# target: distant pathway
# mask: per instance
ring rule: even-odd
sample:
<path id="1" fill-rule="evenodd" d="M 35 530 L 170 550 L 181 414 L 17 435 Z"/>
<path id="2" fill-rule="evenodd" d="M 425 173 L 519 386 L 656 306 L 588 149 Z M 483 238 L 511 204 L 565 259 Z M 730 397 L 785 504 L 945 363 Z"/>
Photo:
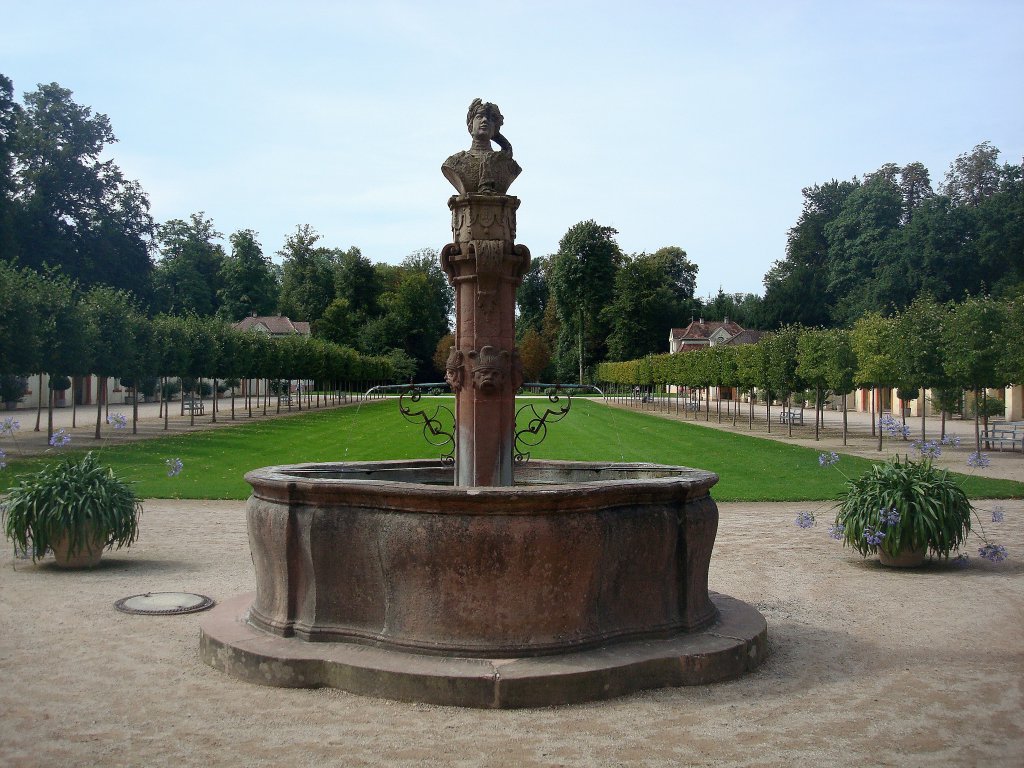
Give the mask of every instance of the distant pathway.
<path id="1" fill-rule="evenodd" d="M 665 403 L 630 404 L 608 398 L 604 403 L 610 407 L 639 411 L 664 418 L 728 432 L 770 439 L 808 447 L 822 452 L 829 451 L 872 459 L 887 458 L 897 454 L 914 456 L 911 441 L 920 440 L 921 423 L 920 417 L 907 417 L 907 425 L 911 431 L 909 439 L 884 437 L 882 453 L 877 450 L 879 440 L 871 435 L 871 413 L 849 411 L 847 444 L 843 445 L 842 412 L 825 410 L 824 425 L 818 440 L 814 439 L 814 409 L 805 409 L 803 426 L 795 425 L 790 438 L 787 425 L 777 421 L 782 408 L 773 406 L 771 432 L 767 430 L 764 405 L 754 405 L 753 430 L 748 425 L 747 404 L 732 404 L 741 408 L 734 428 L 732 414 L 726 414 L 724 400 L 722 415 L 719 423 L 715 402 L 711 404 L 710 417 L 702 410 L 699 415 L 689 412 L 676 414 L 673 399 L 671 409 L 665 410 Z M 935 465 L 967 474 L 975 472 L 983 476 L 1024 482 L 1024 453 L 998 450 L 983 451 L 991 461 L 990 466 L 982 470 L 975 470 L 967 466 L 967 458 L 974 450 L 974 424 L 972 420 L 946 419 L 946 435 L 960 437 L 960 447 L 942 446 L 942 455 L 935 461 Z M 938 439 L 940 432 L 940 417 L 928 417 L 926 421 L 927 440 Z M 594 402 L 603 402 L 595 397 Z"/>

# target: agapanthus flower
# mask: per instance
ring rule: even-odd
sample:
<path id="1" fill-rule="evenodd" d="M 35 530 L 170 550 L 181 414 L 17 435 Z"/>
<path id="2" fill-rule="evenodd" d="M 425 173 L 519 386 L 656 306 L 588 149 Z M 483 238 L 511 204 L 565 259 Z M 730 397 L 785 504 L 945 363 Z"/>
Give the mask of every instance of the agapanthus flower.
<path id="1" fill-rule="evenodd" d="M 843 524 L 837 524 L 829 527 L 829 534 L 830 538 L 840 541 L 844 539 L 845 529 Z"/>
<path id="2" fill-rule="evenodd" d="M 67 433 L 65 429 L 61 428 L 51 435 L 49 441 L 49 445 L 53 447 L 64 447 L 70 444 L 71 440 L 71 436 Z"/>
<path id="3" fill-rule="evenodd" d="M 179 458 L 174 458 L 172 459 L 168 459 L 164 462 L 167 466 L 167 477 L 174 477 L 179 475 L 183 469 L 183 461 Z"/>
<path id="4" fill-rule="evenodd" d="M 992 562 L 1001 562 L 1007 558 L 1007 551 L 1004 546 L 995 544 L 987 544 L 978 550 L 979 556 Z"/>
<path id="5" fill-rule="evenodd" d="M 798 513 L 794 521 L 797 526 L 804 529 L 812 527 L 815 525 L 815 519 L 813 513 L 804 511 Z"/>
<path id="6" fill-rule="evenodd" d="M 0 448 L 0 470 L 4 469 L 7 465 L 6 460 L 6 453 Z"/>
<path id="7" fill-rule="evenodd" d="M 987 454 L 979 452 L 974 452 L 969 455 L 967 462 L 968 466 L 978 468 L 983 468 L 988 467 L 991 463 L 991 461 Z"/>
<path id="8" fill-rule="evenodd" d="M 936 458 L 941 456 L 942 451 L 939 443 L 933 440 L 933 441 L 922 442 L 913 444 L 914 448 L 920 451 L 922 457 L 929 458 Z"/>
<path id="9" fill-rule="evenodd" d="M 820 467 L 828 467 L 838 462 L 840 458 L 836 452 L 832 451 L 827 453 L 820 453 L 818 459 Z"/>
<path id="10" fill-rule="evenodd" d="M 126 415 L 119 413 L 109 414 L 106 421 L 116 430 L 126 429 L 128 422 L 128 420 Z"/>
<path id="11" fill-rule="evenodd" d="M 16 431 L 20 430 L 20 424 L 14 417 L 8 416 L 3 419 L 0 423 L 0 435 L 13 435 Z"/>
<path id="12" fill-rule="evenodd" d="M 960 437 L 955 435 L 951 436 L 947 435 L 941 439 L 941 445 L 951 445 L 954 447 L 959 447 L 960 443 Z"/>
<path id="13" fill-rule="evenodd" d="M 886 534 L 885 531 L 877 530 L 869 526 L 864 529 L 864 537 L 869 545 L 876 546 L 880 545 Z"/>
<path id="14" fill-rule="evenodd" d="M 951 563 L 957 566 L 964 567 L 969 563 L 969 556 L 965 553 L 961 553 L 951 560 Z"/>
<path id="15" fill-rule="evenodd" d="M 880 510 L 880 524 L 888 527 L 898 525 L 900 522 L 901 517 L 899 512 L 895 507 L 890 510 L 885 510 L 884 508 Z"/>
<path id="16" fill-rule="evenodd" d="M 992 511 L 992 522 L 996 523 L 1000 523 L 1004 522 L 1005 516 L 1005 510 L 1001 507 L 995 507 Z"/>

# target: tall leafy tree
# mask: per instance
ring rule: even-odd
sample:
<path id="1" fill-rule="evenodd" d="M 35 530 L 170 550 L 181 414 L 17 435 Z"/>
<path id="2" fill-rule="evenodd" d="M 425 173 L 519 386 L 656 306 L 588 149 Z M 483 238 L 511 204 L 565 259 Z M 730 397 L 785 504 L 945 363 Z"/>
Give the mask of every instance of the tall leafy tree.
<path id="1" fill-rule="evenodd" d="M 530 328 L 539 333 L 543 327 L 545 311 L 551 300 L 550 288 L 547 273 L 550 268 L 551 257 L 541 257 L 532 259 L 529 269 L 524 276 L 516 294 L 517 315 L 516 326 L 517 337 L 521 339 Z"/>
<path id="2" fill-rule="evenodd" d="M 613 300 L 601 312 L 601 318 L 612 330 L 607 340 L 609 360 L 624 360 L 663 351 L 666 344 L 666 330 L 691 309 L 697 266 L 689 262 L 684 251 L 678 248 L 664 248 L 651 255 L 643 254 L 623 258 L 615 276 Z"/>
<path id="3" fill-rule="evenodd" d="M 346 251 L 338 251 L 335 260 L 335 296 L 346 302 L 351 316 L 351 322 L 356 325 L 380 314 L 379 301 L 382 287 L 378 274 L 370 260 L 362 254 L 358 248 L 353 246 Z"/>
<path id="4" fill-rule="evenodd" d="M 126 180 L 114 161 L 99 159 L 104 150 L 116 141 L 109 118 L 73 101 L 71 91 L 52 82 L 24 95 L 25 108 L 16 113 L 14 137 L 14 180 L 17 205 L 15 249 L 7 258 L 17 257 L 21 264 L 37 269 L 57 268 L 84 285 L 103 284 L 130 290 L 143 298 L 148 295 L 151 269 L 150 246 L 153 226 L 147 197 L 137 182 Z M 0 114 L 12 112 L 0 105 Z"/>
<path id="5" fill-rule="evenodd" d="M 219 277 L 220 282 L 218 315 L 227 320 L 236 321 L 250 315 L 266 316 L 276 309 L 279 289 L 272 262 L 263 252 L 255 232 L 251 228 L 233 233 L 229 238 L 232 247 L 231 254 L 223 260 Z"/>
<path id="6" fill-rule="evenodd" d="M 300 225 L 288 238 L 282 250 L 277 253 L 283 258 L 283 270 L 279 304 L 281 313 L 295 320 L 312 322 L 319 319 L 334 298 L 334 281 L 335 267 L 331 250 L 316 245 L 321 236 L 309 225 Z"/>
<path id="7" fill-rule="evenodd" d="M 600 318 L 601 310 L 611 301 L 614 289 L 615 274 L 622 257 L 615 238 L 616 230 L 587 219 L 570 228 L 560 241 L 558 252 L 554 257 L 549 278 L 553 297 L 561 328 L 558 347 L 560 376 L 567 374 L 572 363 L 576 363 L 579 383 L 583 383 L 586 370 L 592 361 L 604 356 L 605 327 Z"/>
<path id="8" fill-rule="evenodd" d="M 832 323 L 831 303 L 829 289 L 829 254 L 830 244 L 825 228 L 838 217 L 846 200 L 861 184 L 857 181 L 833 181 L 803 189 L 804 205 L 797 223 L 788 233 L 785 259 L 776 262 L 764 277 L 765 290 L 762 311 L 763 328 L 774 328 L 793 321 L 806 326 L 826 326 Z"/>
<path id="9" fill-rule="evenodd" d="M 902 306 L 909 301 L 910 288 L 901 258 L 900 222 L 902 214 L 902 195 L 895 181 L 883 174 L 877 174 L 850 194 L 843 204 L 839 215 L 825 227 L 825 233 L 828 243 L 829 278 L 828 291 L 834 298 L 832 312 L 834 324 L 848 325 L 866 311 L 895 305 Z"/>
<path id="10" fill-rule="evenodd" d="M 157 232 L 162 254 L 154 276 L 157 306 L 164 311 L 177 314 L 194 313 L 207 317 L 217 311 L 225 256 L 221 245 L 215 242 L 224 236 L 214 228 L 213 221 L 202 212 L 191 214 L 189 222 L 179 219 L 172 219 L 159 226 Z"/>
<path id="11" fill-rule="evenodd" d="M 951 164 L 945 176 L 942 192 L 951 198 L 955 205 L 977 207 L 985 199 L 997 191 L 1000 178 L 1000 168 L 998 162 L 999 150 L 986 141 L 975 146 L 971 152 L 961 154 Z"/>

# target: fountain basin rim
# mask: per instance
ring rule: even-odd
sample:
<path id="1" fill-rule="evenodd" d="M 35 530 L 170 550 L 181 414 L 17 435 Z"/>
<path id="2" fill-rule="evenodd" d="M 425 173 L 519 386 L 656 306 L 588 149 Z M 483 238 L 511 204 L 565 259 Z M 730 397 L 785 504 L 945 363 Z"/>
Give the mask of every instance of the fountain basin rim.
<path id="1" fill-rule="evenodd" d="M 532 513 L 542 508 L 551 513 L 553 500 L 560 511 L 588 509 L 596 502 L 605 505 L 620 498 L 624 503 L 673 500 L 684 501 L 706 496 L 719 477 L 714 472 L 686 467 L 647 463 L 610 462 L 532 461 L 515 469 L 524 482 L 513 486 L 459 487 L 452 485 L 453 473 L 451 465 L 437 460 L 395 460 L 389 461 L 310 463 L 264 467 L 247 472 L 244 479 L 253 487 L 253 498 L 276 502 L 322 504 L 344 499 L 346 504 L 359 504 L 361 498 L 376 506 L 385 498 L 389 508 L 438 513 Z"/>

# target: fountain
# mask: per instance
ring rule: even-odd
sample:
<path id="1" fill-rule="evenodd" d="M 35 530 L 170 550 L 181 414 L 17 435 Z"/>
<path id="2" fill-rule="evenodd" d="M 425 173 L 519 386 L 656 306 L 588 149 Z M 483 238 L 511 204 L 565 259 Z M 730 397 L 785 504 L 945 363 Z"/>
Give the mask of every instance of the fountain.
<path id="1" fill-rule="evenodd" d="M 453 240 L 440 254 L 441 264 L 456 291 L 456 340 L 447 361 L 446 378 L 456 395 L 454 461 L 430 460 L 301 464 L 257 469 L 245 475 L 254 490 L 246 506 L 257 591 L 222 602 L 201 625 L 200 651 L 204 662 L 251 682 L 286 687 L 332 686 L 357 693 L 410 701 L 488 708 L 543 706 L 606 698 L 648 688 L 706 683 L 739 676 L 761 664 L 766 648 L 766 622 L 749 604 L 708 591 L 708 571 L 718 523 L 718 509 L 709 492 L 718 476 L 698 469 L 652 464 L 514 460 L 515 395 L 523 381 L 514 339 L 514 292 L 531 259 L 527 247 L 514 243 L 518 199 L 505 193 L 521 171 L 503 134 L 499 108 L 476 99 L 466 115 L 473 146 L 448 158 L 441 169 L 459 193 L 450 198 Z"/>

